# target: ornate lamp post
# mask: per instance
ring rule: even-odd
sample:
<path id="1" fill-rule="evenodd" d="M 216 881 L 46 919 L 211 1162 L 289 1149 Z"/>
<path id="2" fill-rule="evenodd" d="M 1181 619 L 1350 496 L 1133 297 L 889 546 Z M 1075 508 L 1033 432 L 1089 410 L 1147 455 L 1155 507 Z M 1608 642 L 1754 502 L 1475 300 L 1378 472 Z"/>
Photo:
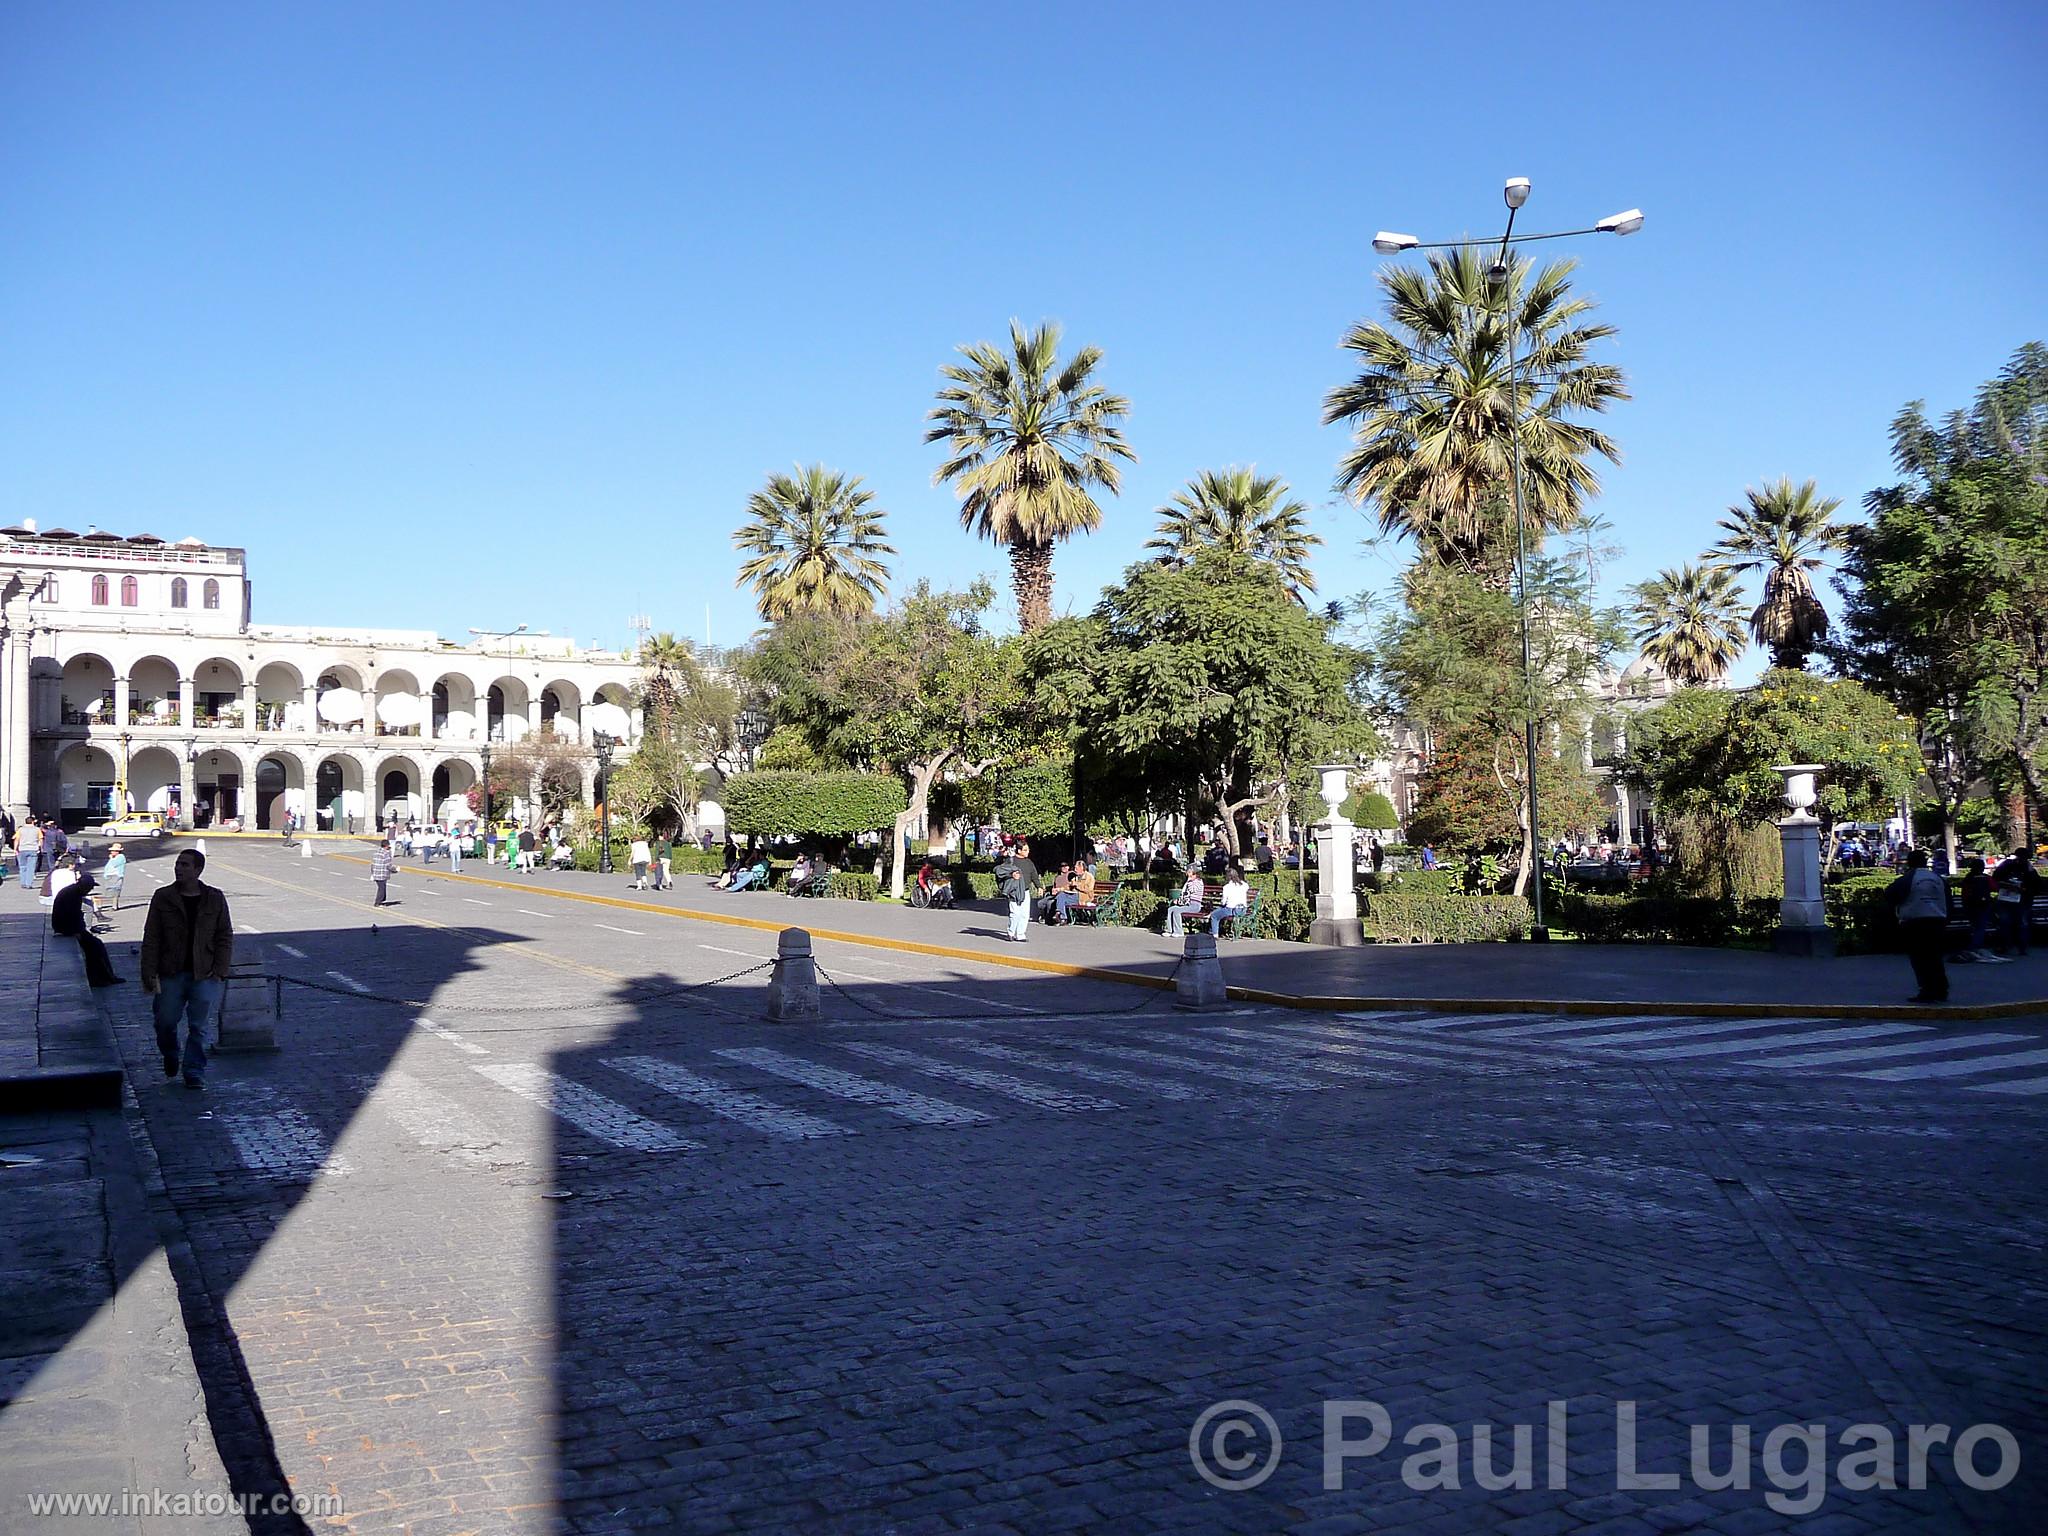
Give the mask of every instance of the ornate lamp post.
<path id="1" fill-rule="evenodd" d="M 592 738 L 599 768 L 598 788 L 599 833 L 600 847 L 598 869 L 603 874 L 613 873 L 609 835 L 608 784 L 609 768 L 617 741 L 609 732 L 595 731 Z"/>
<path id="2" fill-rule="evenodd" d="M 491 751 L 487 742 L 481 749 L 481 774 L 482 818 L 487 828 L 490 822 L 491 810 Z"/>
<path id="3" fill-rule="evenodd" d="M 132 735 L 124 730 L 119 737 L 122 751 L 119 777 L 113 814 L 117 819 L 128 814 L 129 778 Z"/>
<path id="4" fill-rule="evenodd" d="M 1507 327 L 1511 422 L 1511 486 L 1517 538 L 1517 603 L 1525 694 L 1525 740 L 1529 831 L 1532 860 L 1533 940 L 1547 940 L 1542 901 L 1542 858 L 1537 775 L 1538 737 L 1535 678 L 1532 671 L 1529 619 L 1528 561 L 1521 426 L 1524 414 L 1519 325 Z M 1509 214 L 1497 256 L 1487 275 L 1510 302 L 1508 248 L 1512 244 L 1599 233 L 1625 236 L 1639 231 L 1645 219 L 1638 208 L 1604 218 L 1590 228 L 1531 235 L 1514 235 L 1515 216 L 1531 193 L 1529 178 L 1518 177 L 1507 180 L 1502 191 Z M 1396 254 L 1410 250 L 1456 248 L 1476 243 L 1469 241 L 1423 243 L 1412 235 L 1382 230 L 1373 238 L 1373 248 L 1383 254 Z"/>

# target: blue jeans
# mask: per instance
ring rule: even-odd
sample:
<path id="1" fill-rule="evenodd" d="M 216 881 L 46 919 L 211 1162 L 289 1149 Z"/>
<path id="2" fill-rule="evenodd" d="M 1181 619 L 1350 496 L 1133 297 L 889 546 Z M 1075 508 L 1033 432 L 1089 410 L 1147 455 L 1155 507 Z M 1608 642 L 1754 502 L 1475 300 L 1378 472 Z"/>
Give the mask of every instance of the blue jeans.
<path id="1" fill-rule="evenodd" d="M 186 1026 L 182 1057 L 182 1075 L 188 1083 L 202 1080 L 207 1060 L 207 1048 L 214 1035 L 224 983 L 214 978 L 200 979 L 188 973 L 160 977 L 160 990 L 151 1000 L 157 1042 L 166 1064 L 180 1061 L 179 1023 L 182 1016 Z"/>
<path id="2" fill-rule="evenodd" d="M 1239 919 L 1243 917 L 1246 909 L 1242 907 L 1226 907 L 1220 906 L 1211 911 L 1210 932 L 1213 937 L 1220 937 L 1220 926 L 1225 919 Z"/>
<path id="3" fill-rule="evenodd" d="M 1031 915 L 1032 901 L 1028 893 L 1022 898 L 1008 902 L 1008 937 L 1014 941 L 1028 941 L 1028 927 Z"/>
<path id="4" fill-rule="evenodd" d="M 451 870 L 460 871 L 463 855 L 459 843 L 450 842 L 448 850 L 448 854 Z"/>
<path id="5" fill-rule="evenodd" d="M 1200 917 L 1202 908 L 1200 902 L 1188 903 L 1176 900 L 1166 907 L 1165 925 L 1163 931 L 1165 936 L 1181 936 L 1184 932 L 1184 918 L 1189 917 Z"/>
<path id="6" fill-rule="evenodd" d="M 20 852 L 19 856 L 20 864 L 19 873 L 20 885 L 23 890 L 32 890 L 35 886 L 40 857 L 40 849 L 27 849 Z"/>
<path id="7" fill-rule="evenodd" d="M 752 869 L 747 869 L 736 875 L 729 889 L 734 892 L 743 891 L 757 882 L 757 872 Z"/>
<path id="8" fill-rule="evenodd" d="M 2019 953 L 2023 955 L 2027 953 L 2031 926 L 2029 904 L 2024 901 L 1995 903 L 2001 942 L 2015 942 Z"/>

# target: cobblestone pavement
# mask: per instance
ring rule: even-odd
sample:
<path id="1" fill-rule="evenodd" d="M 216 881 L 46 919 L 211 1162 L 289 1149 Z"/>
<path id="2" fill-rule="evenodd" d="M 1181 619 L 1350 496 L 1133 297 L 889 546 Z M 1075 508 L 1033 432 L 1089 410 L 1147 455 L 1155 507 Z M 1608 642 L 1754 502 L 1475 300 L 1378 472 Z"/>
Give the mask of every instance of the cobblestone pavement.
<path id="1" fill-rule="evenodd" d="M 773 939 L 491 898 L 488 910 L 451 895 L 370 914 L 361 875 L 238 848 L 212 869 L 277 963 L 328 990 L 288 989 L 279 1055 L 222 1057 L 202 1097 L 161 1082 L 138 996 L 116 1003 L 123 1048 L 169 1188 L 295 1489 L 340 1493 L 351 1531 L 573 1530 L 1510 1532 L 2037 1531 L 2048 1517 L 2043 1440 L 2043 1114 L 2040 1021 L 2001 1022 L 1974 1043 L 1793 1021 L 1584 1021 L 1172 1013 L 1159 993 L 822 945 L 847 987 L 815 1027 L 760 1023 L 762 975 L 674 992 L 765 960 Z M 2023 1465 L 2002 1490 L 1965 1489 L 1938 1448 L 1920 1491 L 1829 1487 L 1803 1516 L 1804 1448 L 1774 1429 L 1807 1425 L 1838 1473 L 1858 1423 L 1889 1428 L 1904 1482 L 1908 1425 L 1990 1423 L 2012 1435 Z M 1219 1400 L 1256 1403 L 1284 1442 L 1258 1487 L 1228 1492 L 1197 1474 L 1190 1431 Z M 1383 1404 L 1394 1441 L 1325 1470 L 1322 1419 L 1329 1399 Z M 1704 1426 L 1725 1472 L 1734 1425 L 1750 1425 L 1749 1487 L 1700 1487 L 1687 1470 L 1689 1426 Z M 1616 1489 L 1617 1419 L 1632 1411 L 1643 1469 L 1683 1474 L 1676 1489 Z M 1254 1472 L 1266 1447 L 1228 1429 L 1230 1409 L 1196 1442 Z M 1425 1422 L 1457 1432 L 1450 1487 L 1432 1450 Z M 1530 1426 L 1529 1487 L 1515 1486 L 1516 1426 Z"/>

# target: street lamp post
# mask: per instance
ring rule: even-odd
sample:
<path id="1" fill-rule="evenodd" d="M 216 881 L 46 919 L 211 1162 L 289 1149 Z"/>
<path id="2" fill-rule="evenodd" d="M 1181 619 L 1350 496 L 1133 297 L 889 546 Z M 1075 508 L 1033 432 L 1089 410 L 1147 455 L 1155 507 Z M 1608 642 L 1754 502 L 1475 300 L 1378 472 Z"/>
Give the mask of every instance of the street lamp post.
<path id="1" fill-rule="evenodd" d="M 485 744 L 481 749 L 481 772 L 482 818 L 487 828 L 490 824 L 491 808 L 491 753 L 489 745 Z"/>
<path id="2" fill-rule="evenodd" d="M 598 869 L 601 874 L 614 873 L 609 836 L 608 777 L 612 755 L 617 742 L 609 732 L 595 731 L 592 738 L 599 768 L 598 788 L 599 832 L 600 845 Z"/>
<path id="3" fill-rule="evenodd" d="M 122 753 L 116 804 L 112 815 L 117 819 L 129 813 L 129 781 L 132 735 L 124 730 L 119 737 Z"/>
<path id="4" fill-rule="evenodd" d="M 1520 373 L 1519 326 L 1510 314 L 1507 335 L 1511 398 L 1511 487 L 1517 538 L 1517 602 L 1524 687 L 1525 741 L 1533 912 L 1532 939 L 1541 942 L 1550 937 L 1544 920 L 1537 764 L 1538 728 L 1529 615 L 1528 556 L 1521 433 L 1523 409 Z M 1509 213 L 1497 256 L 1488 273 L 1509 306 L 1513 301 L 1508 254 L 1509 245 L 1598 233 L 1628 235 L 1639 231 L 1645 219 L 1640 209 L 1633 209 L 1605 218 L 1588 228 L 1520 236 L 1514 234 L 1515 216 L 1530 195 L 1531 183 L 1527 177 L 1508 178 L 1502 192 Z M 1423 242 L 1411 235 L 1380 230 L 1371 244 L 1381 254 L 1464 247 L 1472 241 Z"/>

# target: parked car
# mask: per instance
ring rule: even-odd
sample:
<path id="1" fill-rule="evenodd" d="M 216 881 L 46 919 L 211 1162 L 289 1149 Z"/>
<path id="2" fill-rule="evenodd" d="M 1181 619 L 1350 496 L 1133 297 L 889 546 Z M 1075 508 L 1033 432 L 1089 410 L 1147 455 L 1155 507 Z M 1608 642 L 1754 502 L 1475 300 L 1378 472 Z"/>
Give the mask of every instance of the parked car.
<path id="1" fill-rule="evenodd" d="M 100 835 L 114 837 L 139 837 L 158 838 L 164 835 L 167 829 L 164 815 L 159 812 L 133 812 L 105 821 L 99 829 Z"/>

